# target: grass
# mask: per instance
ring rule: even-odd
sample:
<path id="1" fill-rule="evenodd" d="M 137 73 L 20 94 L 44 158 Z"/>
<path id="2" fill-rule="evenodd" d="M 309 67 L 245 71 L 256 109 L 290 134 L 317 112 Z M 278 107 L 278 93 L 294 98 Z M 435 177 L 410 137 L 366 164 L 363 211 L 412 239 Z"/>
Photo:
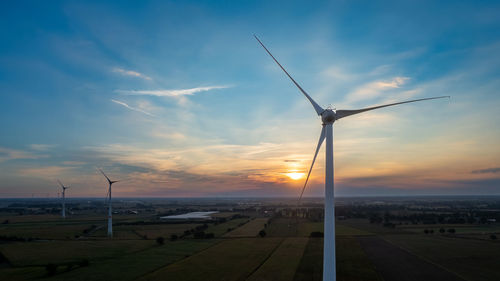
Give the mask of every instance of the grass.
<path id="1" fill-rule="evenodd" d="M 267 236 L 276 237 L 290 237 L 297 236 L 297 220 L 294 218 L 275 218 L 268 223 L 268 227 L 265 230 L 267 234 Z M 305 235 L 309 237 L 309 234 Z M 300 225 L 301 221 L 299 221 Z"/>
<path id="2" fill-rule="evenodd" d="M 65 273 L 59 274 L 47 280 L 62 280 L 66 281 L 77 280 L 104 280 L 102 281 L 117 280 L 126 281 L 131 280 L 135 280 L 147 274 L 202 250 L 218 242 L 217 240 L 195 240 L 191 239 L 172 242 L 168 242 L 161 246 L 154 246 L 142 251 L 127 255 L 117 256 L 113 259 L 106 260 L 101 262 L 91 262 L 90 266 L 86 267 L 82 267 Z"/>
<path id="3" fill-rule="evenodd" d="M 486 241 L 448 237 L 437 235 L 389 235 L 382 237 L 386 240 L 416 255 L 439 265 L 461 276 L 467 280 L 489 281 L 500 280 L 500 271 L 497 269 L 500 264 L 500 243 Z"/>
<path id="4" fill-rule="evenodd" d="M 384 280 L 377 274 L 376 270 L 355 238 L 349 237 L 343 237 L 336 240 L 337 277 L 337 280 L 350 281 L 355 281 L 364 280 L 371 281 Z M 304 252 L 296 273 L 293 279 L 295 281 L 322 281 L 323 238 L 310 238 Z"/>
<path id="5" fill-rule="evenodd" d="M 108 240 L 96 241 L 85 241 L 61 241 L 39 242 L 20 242 L 4 244 L 0 244 L 0 250 L 9 261 L 15 266 L 29 266 L 38 265 L 43 266 L 49 263 L 60 263 L 78 261 L 85 258 L 90 260 L 115 257 L 138 251 L 146 248 L 154 246 L 154 241 L 139 240 L 135 241 L 112 241 Z"/>
<path id="6" fill-rule="evenodd" d="M 303 255 L 297 268 L 296 274 L 294 276 L 293 281 L 322 281 L 322 272 L 323 264 L 322 266 L 323 252 L 323 238 L 310 238 L 305 248 Z"/>
<path id="7" fill-rule="evenodd" d="M 17 226 L 0 227 L 0 235 L 23 237 L 24 238 L 54 239 L 73 239 L 77 236 L 82 235 L 84 230 L 91 227 L 91 224 L 79 224 L 75 225 L 73 224 L 67 225 L 46 224 L 42 225 L 25 225 Z"/>
<path id="8" fill-rule="evenodd" d="M 266 259 L 281 242 L 281 238 L 239 238 L 237 239 L 228 239 L 216 245 L 178 262 L 165 267 L 139 279 L 140 281 L 151 280 L 174 280 L 178 281 L 189 280 L 189 281 L 206 280 L 246 280 L 259 265 L 263 263 Z"/>
<path id="9" fill-rule="evenodd" d="M 205 232 L 208 233 L 214 233 L 215 237 L 219 237 L 223 235 L 227 232 L 228 229 L 233 229 L 237 228 L 240 224 L 245 224 L 248 220 L 248 218 L 238 218 L 240 219 L 236 219 L 230 220 L 224 223 L 222 223 L 215 225 L 209 225 L 209 226 Z"/>
<path id="10" fill-rule="evenodd" d="M 280 281 L 293 280 L 295 273 L 300 262 L 309 238 L 301 237 L 293 237 L 291 238 L 286 238 L 267 260 L 247 280 L 250 281 L 258 281 L 273 280 Z"/>
<path id="11" fill-rule="evenodd" d="M 186 230 L 191 229 L 201 224 L 155 224 L 151 225 L 127 225 L 113 226 L 113 239 L 143 239 L 145 234 L 148 239 L 154 239 L 161 236 L 167 239 L 173 234 L 180 235 Z M 107 237 L 107 227 L 104 227 L 92 234 L 92 237 Z"/>
<path id="12" fill-rule="evenodd" d="M 239 227 L 232 231 L 231 231 L 224 235 L 224 237 L 236 238 L 243 237 L 253 237 L 257 236 L 260 230 L 264 229 L 264 225 L 268 222 L 268 218 L 257 218 Z"/>
<path id="13" fill-rule="evenodd" d="M 406 231 L 417 233 L 423 233 L 425 229 L 431 230 L 430 229 L 434 230 L 434 233 L 439 233 L 439 229 L 443 227 L 446 231 L 451 228 L 455 229 L 457 234 L 483 234 L 500 233 L 500 225 L 495 224 L 491 225 L 452 225 L 446 224 L 448 225 L 436 224 L 430 224 L 428 225 L 399 225 L 396 227 Z"/>

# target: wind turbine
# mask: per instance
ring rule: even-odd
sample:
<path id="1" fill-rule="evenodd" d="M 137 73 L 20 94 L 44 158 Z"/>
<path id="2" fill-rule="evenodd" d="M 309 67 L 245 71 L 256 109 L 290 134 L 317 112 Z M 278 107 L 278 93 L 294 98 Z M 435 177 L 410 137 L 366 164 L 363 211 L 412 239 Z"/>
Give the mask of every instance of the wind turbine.
<path id="1" fill-rule="evenodd" d="M 312 162 L 303 188 L 299 198 L 300 202 L 316 159 L 319 150 L 326 137 L 326 144 L 325 189 L 324 242 L 323 275 L 323 280 L 330 281 L 336 281 L 336 276 L 335 236 L 334 191 L 333 132 L 333 125 L 335 121 L 345 117 L 380 108 L 414 102 L 428 100 L 444 98 L 449 98 L 449 96 L 443 96 L 411 100 L 383 105 L 351 110 L 337 110 L 329 108 L 324 109 L 315 102 L 306 92 L 291 76 L 277 60 L 259 39 L 255 34 L 254 36 L 256 39 L 265 50 L 309 101 L 312 105 L 318 116 L 321 116 L 322 122 L 322 128 L 320 136 Z"/>
<path id="2" fill-rule="evenodd" d="M 112 184 L 120 181 L 111 181 L 105 173 L 100 169 L 98 169 L 104 176 L 107 180 L 109 184 L 108 194 L 107 195 L 109 207 L 108 208 L 108 234 L 107 232 L 108 237 L 112 238 L 113 234 L 112 227 Z"/>
<path id="3" fill-rule="evenodd" d="M 62 218 L 64 219 L 66 217 L 65 210 L 65 190 L 71 187 L 67 186 L 65 186 L 59 181 L 61 180 L 57 180 L 60 185 L 62 189 Z"/>

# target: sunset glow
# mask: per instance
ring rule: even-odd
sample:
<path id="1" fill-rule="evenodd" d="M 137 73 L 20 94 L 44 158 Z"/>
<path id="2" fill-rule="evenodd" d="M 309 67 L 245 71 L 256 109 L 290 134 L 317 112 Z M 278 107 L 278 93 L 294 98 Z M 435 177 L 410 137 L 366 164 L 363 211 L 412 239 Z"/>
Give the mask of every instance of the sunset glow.
<path id="1" fill-rule="evenodd" d="M 287 173 L 286 175 L 293 180 L 298 180 L 303 178 L 304 177 L 304 173 L 294 172 L 289 172 L 291 173 Z"/>
<path id="2" fill-rule="evenodd" d="M 57 197 L 57 179 L 72 187 L 71 196 L 105 197 L 106 183 L 96 167 L 103 168 L 111 178 L 126 179 L 112 192 L 115 197 L 295 196 L 310 166 L 321 128 L 321 120 L 298 89 L 266 53 L 252 35 L 257 34 L 303 89 L 323 107 L 350 109 L 433 96 L 451 95 L 452 98 L 382 109 L 339 120 L 334 127 L 335 193 L 347 196 L 371 195 L 498 194 L 500 182 L 500 94 L 500 49 L 498 4 L 477 3 L 456 5 L 434 2 L 431 10 L 419 2 L 402 1 L 378 5 L 369 2 L 333 1 L 312 5 L 303 2 L 283 3 L 270 1 L 244 2 L 192 1 L 124 2 L 92 3 L 32 1 L 28 4 L 4 0 L 1 5 L 2 42 L 0 49 L 0 197 Z M 304 196 L 322 196 L 324 191 L 324 145 L 319 154 Z"/>

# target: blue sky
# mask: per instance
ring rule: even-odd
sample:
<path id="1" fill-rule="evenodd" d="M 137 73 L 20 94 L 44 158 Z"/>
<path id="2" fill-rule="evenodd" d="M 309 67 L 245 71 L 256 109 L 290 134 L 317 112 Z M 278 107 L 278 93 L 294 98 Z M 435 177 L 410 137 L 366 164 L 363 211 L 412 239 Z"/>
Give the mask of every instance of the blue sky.
<path id="1" fill-rule="evenodd" d="M 20 1 L 0 4 L 0 177 L 0 196 L 56 195 L 56 178 L 74 186 L 73 196 L 100 196 L 105 194 L 105 183 L 94 167 L 101 167 L 114 177 L 128 179 L 115 189 L 118 196 L 296 196 L 303 181 L 290 179 L 289 173 L 301 174 L 307 171 L 320 132 L 320 122 L 309 104 L 252 37 L 257 34 L 291 74 L 320 105 L 344 109 L 357 108 L 394 101 L 451 94 L 452 99 L 432 101 L 385 109 L 341 120 L 335 126 L 336 194 L 341 195 L 467 194 L 499 194 L 500 172 L 500 132 L 499 128 L 500 88 L 500 5 L 494 1 L 372 1 L 332 1 L 307 4 L 302 1 L 119 1 L 113 2 L 91 1 Z M 323 152 L 314 170 L 307 196 L 322 196 Z"/>

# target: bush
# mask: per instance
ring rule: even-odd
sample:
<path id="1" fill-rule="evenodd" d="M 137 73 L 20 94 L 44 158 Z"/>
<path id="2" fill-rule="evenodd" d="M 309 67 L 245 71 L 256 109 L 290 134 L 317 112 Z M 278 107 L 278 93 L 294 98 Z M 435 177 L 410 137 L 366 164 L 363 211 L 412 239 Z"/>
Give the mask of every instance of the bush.
<path id="1" fill-rule="evenodd" d="M 215 237 L 216 236 L 212 233 L 206 233 L 204 238 L 207 239 L 211 239 Z"/>
<path id="2" fill-rule="evenodd" d="M 194 233 L 194 238 L 197 239 L 201 239 L 205 238 L 205 232 L 203 231 L 198 231 Z"/>
<path id="3" fill-rule="evenodd" d="M 262 229 L 259 233 L 260 238 L 261 237 L 265 237 L 266 236 L 266 232 L 263 230 Z"/>
<path id="4" fill-rule="evenodd" d="M 316 232 L 311 232 L 310 235 L 310 237 L 319 238 L 324 237 L 324 233 L 322 232 L 314 231 Z"/>
<path id="5" fill-rule="evenodd" d="M 66 265 L 66 269 L 64 270 L 68 271 L 71 271 L 74 265 L 74 264 L 71 263 Z"/>
<path id="6" fill-rule="evenodd" d="M 448 232 L 449 233 L 454 234 L 456 232 L 455 229 L 451 228 L 447 230 Z"/>
<path id="7" fill-rule="evenodd" d="M 429 233 L 429 230 L 428 229 L 424 229 L 424 233 L 427 234 Z"/>
<path id="8" fill-rule="evenodd" d="M 497 238 L 498 237 L 494 234 L 491 234 L 490 237 L 491 240 L 496 240 Z"/>
<path id="9" fill-rule="evenodd" d="M 52 263 L 48 263 L 50 264 L 47 264 L 45 268 L 47 272 L 47 274 L 48 276 L 52 276 L 56 274 L 58 265 Z"/>
<path id="10" fill-rule="evenodd" d="M 90 263 L 88 259 L 84 259 L 80 261 L 79 266 L 81 267 L 85 267 L 89 266 Z"/>
<path id="11" fill-rule="evenodd" d="M 176 241 L 178 238 L 179 237 L 175 234 L 172 234 L 170 237 L 170 241 Z"/>
<path id="12" fill-rule="evenodd" d="M 164 240 L 166 240 L 162 237 L 158 237 L 157 239 L 156 237 L 156 242 L 157 244 L 162 245 L 164 244 Z"/>
<path id="13" fill-rule="evenodd" d="M 445 233 L 445 229 L 444 228 L 440 228 L 439 231 L 441 233 Z"/>

